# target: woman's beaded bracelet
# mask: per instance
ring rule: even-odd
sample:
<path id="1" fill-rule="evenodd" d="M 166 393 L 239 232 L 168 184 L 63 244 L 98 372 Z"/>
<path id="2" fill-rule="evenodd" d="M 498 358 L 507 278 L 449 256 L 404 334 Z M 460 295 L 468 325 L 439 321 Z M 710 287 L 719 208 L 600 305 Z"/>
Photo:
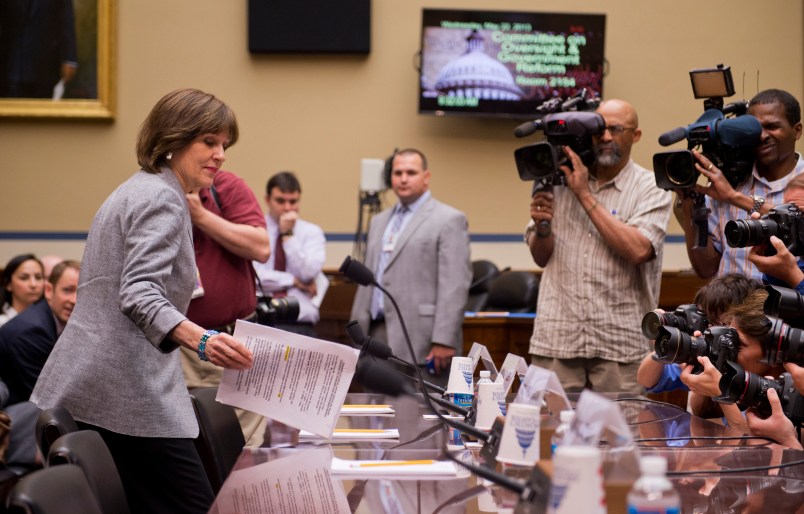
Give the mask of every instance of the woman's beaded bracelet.
<path id="1" fill-rule="evenodd" d="M 200 342 L 198 346 L 197 352 L 200 360 L 205 361 L 209 361 L 205 353 L 207 341 L 213 336 L 219 334 L 219 332 L 215 330 L 206 330 L 201 337 Z"/>

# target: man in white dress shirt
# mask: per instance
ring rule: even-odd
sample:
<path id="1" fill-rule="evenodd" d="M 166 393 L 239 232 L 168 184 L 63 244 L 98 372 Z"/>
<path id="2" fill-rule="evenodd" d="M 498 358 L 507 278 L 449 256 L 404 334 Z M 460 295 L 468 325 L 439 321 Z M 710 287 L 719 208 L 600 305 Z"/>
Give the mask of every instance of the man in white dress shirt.
<path id="1" fill-rule="evenodd" d="M 273 325 L 277 328 L 316 337 L 314 327 L 320 318 L 317 297 L 319 290 L 316 279 L 321 280 L 323 266 L 325 259 L 325 237 L 321 227 L 299 218 L 298 214 L 301 198 L 301 186 L 296 176 L 292 172 L 284 171 L 273 175 L 267 182 L 265 199 L 268 210 L 266 217 L 267 228 L 273 251 L 267 263 L 254 263 L 262 289 L 266 295 L 278 298 L 289 296 L 298 300 L 300 309 L 298 320 L 294 322 L 278 322 Z"/>

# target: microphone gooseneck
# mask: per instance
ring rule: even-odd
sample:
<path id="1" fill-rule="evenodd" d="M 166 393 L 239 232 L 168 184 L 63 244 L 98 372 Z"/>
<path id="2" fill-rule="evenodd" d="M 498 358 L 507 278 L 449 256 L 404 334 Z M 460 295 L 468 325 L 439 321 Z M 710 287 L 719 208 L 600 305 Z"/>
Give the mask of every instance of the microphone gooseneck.
<path id="1" fill-rule="evenodd" d="M 363 264 L 347 256 L 339 269 L 341 273 L 361 285 L 372 285 L 380 290 L 391 302 L 400 322 L 405 342 L 411 357 L 415 361 L 415 353 L 405 322 L 395 298 L 387 290 L 377 283 L 373 272 Z M 414 371 L 418 379 L 418 384 L 427 405 L 442 422 L 451 427 L 468 434 L 488 444 L 492 438 L 487 433 L 470 425 L 445 418 L 434 406 L 432 400 L 425 388 L 423 375 L 419 366 L 415 366 Z"/>

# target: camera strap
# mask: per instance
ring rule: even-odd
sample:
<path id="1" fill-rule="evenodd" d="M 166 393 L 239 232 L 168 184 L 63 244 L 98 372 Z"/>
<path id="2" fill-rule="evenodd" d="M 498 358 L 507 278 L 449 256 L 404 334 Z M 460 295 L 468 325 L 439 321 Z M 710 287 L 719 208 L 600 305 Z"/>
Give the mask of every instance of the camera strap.
<path id="1" fill-rule="evenodd" d="M 708 243 L 708 219 L 712 209 L 706 208 L 704 195 L 693 191 L 686 192 L 693 198 L 694 204 L 691 222 L 694 228 L 695 234 L 695 243 L 692 249 L 698 249 L 705 248 Z"/>

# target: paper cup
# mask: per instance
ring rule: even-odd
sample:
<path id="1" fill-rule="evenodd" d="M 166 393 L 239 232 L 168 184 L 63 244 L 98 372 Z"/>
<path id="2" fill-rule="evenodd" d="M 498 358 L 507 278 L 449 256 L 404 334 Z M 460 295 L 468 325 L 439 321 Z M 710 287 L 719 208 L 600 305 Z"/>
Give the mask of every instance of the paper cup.
<path id="1" fill-rule="evenodd" d="M 605 494 L 603 484 L 601 451 L 597 448 L 592 446 L 558 446 L 553 457 L 553 468 L 552 483 L 548 513 L 553 514 L 575 514 L 580 512 L 594 514 L 606 514 Z"/>
<path id="2" fill-rule="evenodd" d="M 527 466 L 532 466 L 538 461 L 540 453 L 540 443 L 539 439 L 540 425 L 540 408 L 533 405 L 518 403 L 509 404 L 501 439 L 497 460 L 504 463 Z"/>
<path id="3" fill-rule="evenodd" d="M 501 383 L 481 383 L 478 387 L 478 391 L 477 412 L 475 426 L 480 429 L 485 430 L 490 430 L 496 417 L 505 415 L 505 396 L 504 385 Z"/>
<path id="4" fill-rule="evenodd" d="M 451 367 L 447 389 L 447 393 L 473 394 L 474 390 L 473 385 L 473 378 L 474 366 L 471 357 L 453 357 L 451 363 Z"/>

